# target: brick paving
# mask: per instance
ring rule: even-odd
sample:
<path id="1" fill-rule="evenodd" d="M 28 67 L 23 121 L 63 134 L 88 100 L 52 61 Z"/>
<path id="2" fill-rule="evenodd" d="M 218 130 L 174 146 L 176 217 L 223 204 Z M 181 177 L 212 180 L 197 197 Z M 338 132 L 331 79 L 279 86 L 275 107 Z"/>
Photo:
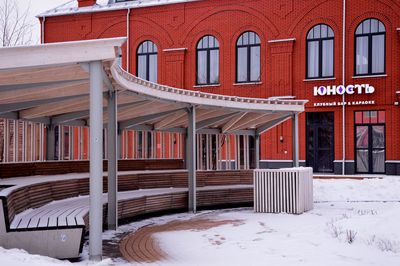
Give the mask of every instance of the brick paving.
<path id="1" fill-rule="evenodd" d="M 151 263 L 163 261 L 165 260 L 174 261 L 166 252 L 161 249 L 159 244 L 154 236 L 154 234 L 162 232 L 179 231 L 190 230 L 201 231 L 227 224 L 238 225 L 242 223 L 240 220 L 216 220 L 195 218 L 187 221 L 174 221 L 161 225 L 157 225 L 144 227 L 128 235 L 121 240 L 119 248 L 123 258 L 130 262 L 143 263 Z"/>

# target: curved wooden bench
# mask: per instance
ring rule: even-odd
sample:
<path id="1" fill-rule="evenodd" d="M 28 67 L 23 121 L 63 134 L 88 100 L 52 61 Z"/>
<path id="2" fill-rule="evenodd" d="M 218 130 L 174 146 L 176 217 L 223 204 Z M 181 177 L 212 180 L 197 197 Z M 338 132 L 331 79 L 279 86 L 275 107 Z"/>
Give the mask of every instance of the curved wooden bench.
<path id="1" fill-rule="evenodd" d="M 7 247 L 17 247 L 26 249 L 31 252 L 61 258 L 67 258 L 78 257 L 81 251 L 85 231 L 88 227 L 88 205 L 89 180 L 87 175 L 66 175 L 54 177 L 35 177 L 12 179 L 0 182 L 3 186 L 18 181 L 18 184 L 0 191 L 0 197 L 3 203 L 1 207 L 4 211 L 3 222 L 0 219 L 0 232 L 3 224 L 3 232 L 7 232 L 6 240 L 0 241 Z M 187 171 L 141 171 L 137 172 L 119 173 L 119 180 L 119 210 L 118 217 L 122 219 L 133 218 L 139 215 L 167 211 L 187 209 L 188 196 L 187 189 Z M 228 172 L 198 172 L 198 207 L 205 207 L 244 203 L 248 204 L 253 202 L 252 177 L 252 171 L 230 171 Z M 106 212 L 106 196 L 104 196 L 104 220 Z M 53 243 L 51 249 L 42 242 Z M 24 232 L 25 242 L 21 238 L 22 232 Z M 104 188 L 107 188 L 105 179 Z M 57 245 L 53 244 L 56 238 Z"/>

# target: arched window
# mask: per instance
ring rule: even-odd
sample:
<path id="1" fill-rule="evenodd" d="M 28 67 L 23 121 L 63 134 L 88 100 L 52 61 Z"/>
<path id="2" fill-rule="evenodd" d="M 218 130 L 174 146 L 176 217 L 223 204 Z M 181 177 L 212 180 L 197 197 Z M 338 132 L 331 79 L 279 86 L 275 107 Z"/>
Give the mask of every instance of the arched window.
<path id="1" fill-rule="evenodd" d="M 140 44 L 137 50 L 137 76 L 140 78 L 153 82 L 157 82 L 157 46 L 151 41 L 144 41 L 144 42 Z"/>
<path id="2" fill-rule="evenodd" d="M 260 81 L 260 73 L 261 75 L 260 66 L 260 50 L 261 45 L 260 39 L 258 35 L 254 32 L 244 32 L 239 38 L 237 42 L 236 49 L 236 57 L 237 55 L 236 66 L 237 71 L 236 74 L 236 82 L 241 83 L 252 82 L 256 82 Z"/>
<path id="3" fill-rule="evenodd" d="M 319 24 L 310 29 L 307 35 L 307 78 L 328 78 L 334 76 L 334 33 L 332 29 L 327 25 L 323 24 Z"/>
<path id="4" fill-rule="evenodd" d="M 376 19 L 366 19 L 357 27 L 355 35 L 355 46 L 356 50 L 355 57 L 355 75 L 366 75 L 385 74 L 385 32 L 386 32 L 384 24 L 380 21 Z"/>
<path id="5" fill-rule="evenodd" d="M 198 43 L 197 48 L 197 85 L 201 85 L 218 84 L 219 82 L 219 43 L 217 39 L 213 36 L 207 35 L 202 38 Z"/>

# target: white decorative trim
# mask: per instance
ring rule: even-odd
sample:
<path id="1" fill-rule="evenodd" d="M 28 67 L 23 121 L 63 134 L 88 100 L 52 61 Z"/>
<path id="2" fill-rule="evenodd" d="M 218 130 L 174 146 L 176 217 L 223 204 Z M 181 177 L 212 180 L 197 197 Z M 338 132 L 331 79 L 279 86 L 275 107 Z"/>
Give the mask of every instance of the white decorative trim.
<path id="1" fill-rule="evenodd" d="M 294 162 L 291 160 L 260 160 L 260 162 Z"/>
<path id="2" fill-rule="evenodd" d="M 386 160 L 385 163 L 400 163 L 400 160 Z"/>
<path id="3" fill-rule="evenodd" d="M 354 79 L 369 78 L 376 78 L 387 77 L 387 74 L 380 74 L 378 75 L 369 75 L 355 76 L 351 77 Z"/>
<path id="4" fill-rule="evenodd" d="M 222 85 L 220 84 L 208 84 L 210 85 L 204 84 L 206 85 L 196 85 L 192 87 L 194 88 L 198 88 L 213 87 L 219 87 Z"/>
<path id="5" fill-rule="evenodd" d="M 292 42 L 296 41 L 296 38 L 289 38 L 285 39 L 281 39 L 273 40 L 269 40 L 268 43 L 272 43 L 287 42 Z"/>
<path id="6" fill-rule="evenodd" d="M 334 77 L 330 78 L 311 78 L 302 80 L 305 82 L 318 81 L 334 80 L 336 80 L 336 78 Z"/>
<path id="7" fill-rule="evenodd" d="M 184 51 L 188 49 L 186 48 L 172 48 L 168 49 L 163 49 L 163 52 L 167 52 L 178 51 Z"/>
<path id="8" fill-rule="evenodd" d="M 263 83 L 261 82 L 250 82 L 246 83 L 235 83 L 232 85 L 236 86 L 249 85 L 260 85 Z"/>
<path id="9" fill-rule="evenodd" d="M 398 31 L 400 31 L 400 27 L 395 29 Z"/>

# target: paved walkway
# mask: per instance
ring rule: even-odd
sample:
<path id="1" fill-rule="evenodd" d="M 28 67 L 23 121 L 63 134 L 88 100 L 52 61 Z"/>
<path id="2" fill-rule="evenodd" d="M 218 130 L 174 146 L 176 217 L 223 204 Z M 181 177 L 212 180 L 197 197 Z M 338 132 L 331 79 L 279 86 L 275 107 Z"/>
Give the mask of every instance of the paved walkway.
<path id="1" fill-rule="evenodd" d="M 174 231 L 193 230 L 200 231 L 227 224 L 232 224 L 234 225 L 241 224 L 241 220 L 213 220 L 201 218 L 196 218 L 186 221 L 174 221 L 166 224 L 144 227 L 130 234 L 123 238 L 120 244 L 120 252 L 127 261 L 139 263 L 149 263 L 160 262 L 164 260 L 174 261 L 174 258 L 169 257 L 160 247 L 156 239 L 153 235 L 157 233 Z"/>

